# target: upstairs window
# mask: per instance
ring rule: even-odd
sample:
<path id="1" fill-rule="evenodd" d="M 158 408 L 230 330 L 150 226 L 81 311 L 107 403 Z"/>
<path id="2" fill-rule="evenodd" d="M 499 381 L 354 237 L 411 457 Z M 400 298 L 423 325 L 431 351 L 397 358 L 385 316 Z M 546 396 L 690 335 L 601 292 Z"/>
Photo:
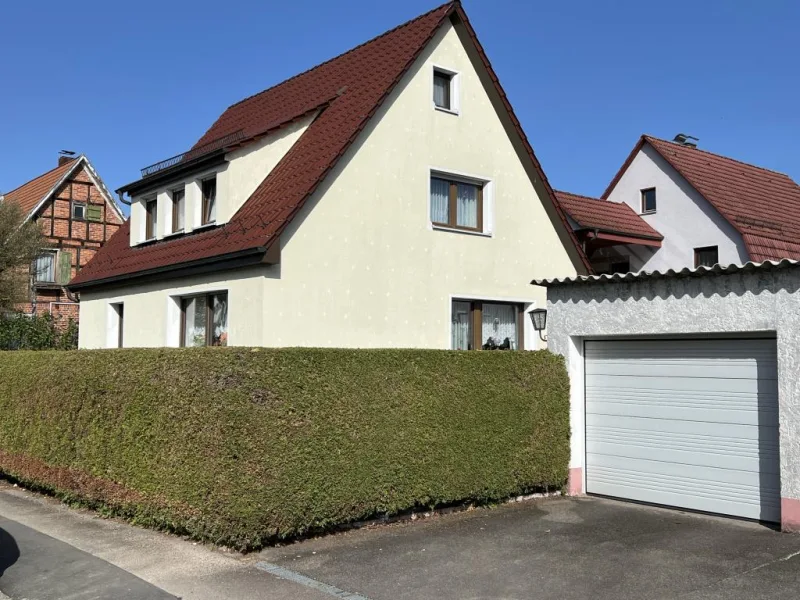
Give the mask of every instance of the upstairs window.
<path id="1" fill-rule="evenodd" d="M 451 110 L 451 87 L 452 75 L 436 70 L 434 72 L 434 88 L 433 97 L 435 106 L 447 110 Z"/>
<path id="2" fill-rule="evenodd" d="M 157 228 L 157 221 L 158 217 L 157 208 L 157 199 L 147 200 L 145 204 L 146 219 L 145 226 L 145 240 L 150 240 L 156 238 Z"/>
<path id="3" fill-rule="evenodd" d="M 72 201 L 72 220 L 86 220 L 86 215 L 87 207 L 86 203 L 82 202 L 78 202 Z"/>
<path id="4" fill-rule="evenodd" d="M 33 278 L 36 283 L 54 283 L 56 280 L 56 251 L 43 253 L 35 259 L 33 267 Z"/>
<path id="5" fill-rule="evenodd" d="M 433 225 L 473 231 L 483 231 L 483 212 L 484 195 L 483 184 L 447 179 L 442 176 L 432 176 L 430 186 L 430 218 Z"/>
<path id="6" fill-rule="evenodd" d="M 712 267 L 719 262 L 718 253 L 718 246 L 710 246 L 708 247 L 694 248 L 694 263 L 695 268 L 702 266 L 708 267 Z"/>
<path id="7" fill-rule="evenodd" d="M 641 190 L 641 213 L 645 214 L 648 213 L 652 213 L 656 211 L 656 188 L 650 188 Z"/>
<path id="8" fill-rule="evenodd" d="M 184 230 L 185 222 L 185 189 L 182 189 L 172 191 L 172 232 L 176 233 Z"/>
<path id="9" fill-rule="evenodd" d="M 227 319 L 228 307 L 227 292 L 222 292 L 181 298 L 181 346 L 187 347 L 210 346 L 227 346 L 228 330 Z"/>
<path id="10" fill-rule="evenodd" d="M 217 187 L 216 176 L 202 181 L 202 225 L 214 223 L 216 219 L 216 201 Z"/>

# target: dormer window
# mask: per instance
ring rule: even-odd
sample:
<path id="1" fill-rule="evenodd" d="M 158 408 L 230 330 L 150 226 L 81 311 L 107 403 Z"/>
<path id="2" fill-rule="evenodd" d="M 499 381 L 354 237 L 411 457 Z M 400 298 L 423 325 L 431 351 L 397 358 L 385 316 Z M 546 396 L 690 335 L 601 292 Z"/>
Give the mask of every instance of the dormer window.
<path id="1" fill-rule="evenodd" d="M 185 224 L 185 189 L 177 189 L 172 192 L 172 232 L 176 233 L 184 230 Z"/>
<path id="2" fill-rule="evenodd" d="M 458 76 L 455 72 L 436 67 L 433 72 L 433 101 L 435 109 L 453 113 L 458 113 Z"/>
<path id="3" fill-rule="evenodd" d="M 150 240 L 155 239 L 157 232 L 157 223 L 158 219 L 157 208 L 157 199 L 152 199 L 145 202 L 146 223 L 145 224 L 145 240 Z"/>
<path id="4" fill-rule="evenodd" d="M 216 199 L 217 187 L 216 176 L 202 181 L 202 225 L 210 224 L 216 222 Z"/>

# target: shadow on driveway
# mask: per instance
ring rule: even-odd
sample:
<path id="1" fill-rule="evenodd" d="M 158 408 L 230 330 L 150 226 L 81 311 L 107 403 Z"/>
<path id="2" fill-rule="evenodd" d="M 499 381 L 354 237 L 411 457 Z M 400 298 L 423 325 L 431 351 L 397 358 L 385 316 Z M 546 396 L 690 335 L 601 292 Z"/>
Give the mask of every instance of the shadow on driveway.
<path id="1" fill-rule="evenodd" d="M 0 527 L 0 576 L 1 578 L 8 568 L 16 563 L 20 556 L 20 552 L 14 537 L 4 529 Z"/>

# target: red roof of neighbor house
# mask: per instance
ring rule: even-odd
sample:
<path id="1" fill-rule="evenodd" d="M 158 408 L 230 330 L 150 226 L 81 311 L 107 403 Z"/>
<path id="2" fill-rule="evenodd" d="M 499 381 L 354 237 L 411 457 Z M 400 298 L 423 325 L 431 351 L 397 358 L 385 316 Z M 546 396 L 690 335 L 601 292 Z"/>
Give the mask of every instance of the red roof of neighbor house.
<path id="1" fill-rule="evenodd" d="M 602 197 L 607 197 L 644 143 L 648 143 L 735 228 L 742 234 L 745 245 L 752 261 L 779 260 L 783 258 L 800 259 L 800 187 L 787 175 L 699 149 L 645 135 L 640 140 Z"/>
<path id="2" fill-rule="evenodd" d="M 556 198 L 568 215 L 583 229 L 595 229 L 608 233 L 621 234 L 634 237 L 662 240 L 663 236 L 639 216 L 631 207 L 624 203 L 620 203 L 559 191 L 555 191 Z"/>
<path id="3" fill-rule="evenodd" d="M 549 185 L 460 5 L 457 0 L 441 6 L 329 61 L 229 107 L 194 146 L 201 146 L 242 129 L 246 138 L 260 135 L 321 106 L 321 111 L 303 134 L 227 224 L 213 229 L 139 247 L 129 246 L 129 222 L 124 225 L 71 282 L 72 287 L 183 264 L 265 248 L 273 243 L 348 148 L 447 18 L 457 15 L 470 34 L 545 186 Z M 575 249 L 573 253 L 590 273 L 591 268 L 555 199 L 551 196 L 552 205 Z"/>
<path id="4" fill-rule="evenodd" d="M 74 164 L 78 157 L 64 161 L 64 163 L 49 171 L 33 179 L 19 187 L 3 195 L 5 201 L 17 203 L 22 209 L 27 216 L 70 170 Z"/>

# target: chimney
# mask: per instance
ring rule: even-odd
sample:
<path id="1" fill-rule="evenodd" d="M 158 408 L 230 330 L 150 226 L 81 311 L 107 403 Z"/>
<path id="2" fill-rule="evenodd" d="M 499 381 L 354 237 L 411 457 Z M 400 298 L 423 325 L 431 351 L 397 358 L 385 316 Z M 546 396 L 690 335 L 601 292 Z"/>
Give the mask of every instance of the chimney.
<path id="1" fill-rule="evenodd" d="M 696 148 L 699 138 L 683 133 L 679 133 L 673 138 L 673 142 L 677 143 L 684 146 L 692 148 Z"/>
<path id="2" fill-rule="evenodd" d="M 61 166 L 70 161 L 73 160 L 76 153 L 74 151 L 66 150 L 60 150 L 58 158 L 58 166 Z"/>

